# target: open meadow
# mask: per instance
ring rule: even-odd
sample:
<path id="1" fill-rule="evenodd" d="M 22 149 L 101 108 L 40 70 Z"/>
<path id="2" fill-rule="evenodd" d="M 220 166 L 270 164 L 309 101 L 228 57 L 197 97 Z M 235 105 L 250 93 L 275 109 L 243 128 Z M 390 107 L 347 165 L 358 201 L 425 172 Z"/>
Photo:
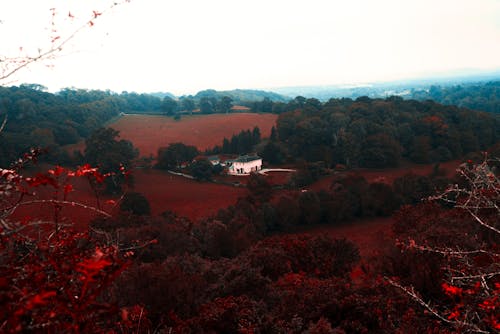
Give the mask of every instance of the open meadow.
<path id="1" fill-rule="evenodd" d="M 152 215 L 158 215 L 165 211 L 172 211 L 180 216 L 184 216 L 194 221 L 215 214 L 219 209 L 226 208 L 230 205 L 235 204 L 237 199 L 247 194 L 246 188 L 234 187 L 212 183 L 201 182 L 170 174 L 164 171 L 156 170 L 137 170 L 133 173 L 135 186 L 130 190 L 142 193 L 149 201 Z M 111 213 L 116 212 L 117 208 L 109 200 L 119 203 L 119 196 L 100 196 L 98 206 L 96 198 L 85 179 L 76 179 L 72 182 L 73 189 L 68 196 L 68 201 L 72 201 L 96 208 L 100 206 L 102 210 Z M 73 223 L 83 230 L 87 229 L 87 224 L 99 214 L 91 210 L 76 206 L 64 205 L 60 215 L 64 223 Z M 41 220 L 50 220 L 54 214 L 54 210 L 52 206 L 45 203 L 37 203 L 29 205 L 21 205 L 11 218 L 23 220 L 34 218 Z M 42 187 L 37 190 L 37 199 L 51 199 L 53 195 L 52 187 Z"/>
<path id="2" fill-rule="evenodd" d="M 171 117 L 152 115 L 125 115 L 108 126 L 120 131 L 120 137 L 131 141 L 139 150 L 141 156 L 156 156 L 159 147 L 165 147 L 170 143 L 181 142 L 187 145 L 191 145 L 195 146 L 200 150 L 211 148 L 216 145 L 221 145 L 224 138 L 230 139 L 233 134 L 237 134 L 243 130 L 252 129 L 257 126 L 260 129 L 262 137 L 268 137 L 277 119 L 277 115 L 273 114 L 239 113 L 221 114 L 184 116 L 178 122 Z"/>

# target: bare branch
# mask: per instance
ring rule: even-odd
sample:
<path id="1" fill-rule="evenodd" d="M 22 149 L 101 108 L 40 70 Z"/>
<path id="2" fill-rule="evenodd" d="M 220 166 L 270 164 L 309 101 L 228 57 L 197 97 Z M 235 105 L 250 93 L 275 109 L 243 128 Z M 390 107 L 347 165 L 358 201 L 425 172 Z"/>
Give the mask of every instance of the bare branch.
<path id="1" fill-rule="evenodd" d="M 3 68 L 0 74 L 0 82 L 1 82 L 10 77 L 16 73 L 32 64 L 45 60 L 51 59 L 56 54 L 62 51 L 65 46 L 83 30 L 94 25 L 94 22 L 103 14 L 113 9 L 113 8 L 126 2 L 130 2 L 130 0 L 123 0 L 121 1 L 115 1 L 107 8 L 101 11 L 98 15 L 94 15 L 73 31 L 65 38 L 52 38 L 49 47 L 44 50 L 39 49 L 37 55 L 7 58 L 5 57 L 0 58 L 0 63 L 3 63 Z"/>
<path id="2" fill-rule="evenodd" d="M 467 209 L 467 210 L 472 217 L 480 224 L 485 227 L 493 231 L 498 234 L 500 234 L 500 230 L 499 230 L 492 226 L 486 223 L 473 212 L 469 209 Z"/>
<path id="3" fill-rule="evenodd" d="M 18 233 L 25 229 L 33 227 L 48 225 L 52 225 L 55 223 L 51 221 L 35 221 L 24 225 L 18 226 L 15 228 L 11 226 L 7 225 L 3 225 L 6 227 L 4 232 L 0 233 L 4 235 L 9 235 Z M 73 224 L 60 224 L 60 226 L 70 227 Z"/>
<path id="4" fill-rule="evenodd" d="M 410 243 L 410 245 L 405 247 L 410 248 L 414 248 L 418 250 L 423 251 L 440 254 L 442 255 L 449 256 L 459 256 L 479 254 L 487 254 L 491 255 L 496 256 L 500 255 L 500 254 L 494 253 L 490 251 L 482 249 L 478 249 L 469 251 L 458 250 L 444 249 L 435 248 L 421 245 L 417 245 L 412 243 Z"/>
<path id="5" fill-rule="evenodd" d="M 0 127 L 0 134 L 4 129 L 8 119 L 8 114 L 5 114 L 4 120 L 3 121 Z"/>
<path id="6" fill-rule="evenodd" d="M 420 297 L 415 292 L 413 287 L 405 287 L 393 280 L 387 277 L 383 278 L 390 284 L 404 292 L 417 302 L 433 315 L 442 321 L 455 327 L 462 328 L 467 328 L 472 331 L 478 333 L 491 333 L 478 328 L 475 324 L 467 322 L 456 320 L 451 320 L 446 317 L 440 313 L 431 305 L 427 303 Z"/>
<path id="7" fill-rule="evenodd" d="M 456 276 L 451 278 L 451 282 L 452 281 L 470 280 L 483 279 L 481 280 L 490 279 L 496 276 L 500 275 L 500 271 L 496 271 L 498 272 L 486 273 L 476 275 L 460 276 Z"/>
<path id="8" fill-rule="evenodd" d="M 57 200 L 53 199 L 50 199 L 46 200 L 38 200 L 26 201 L 18 203 L 16 206 L 11 209 L 10 214 L 12 214 L 18 207 L 22 205 L 41 204 L 50 204 L 67 205 L 75 207 L 80 207 L 89 210 L 93 211 L 102 215 L 108 218 L 112 216 L 107 212 L 98 209 L 94 207 L 83 204 L 78 202 L 71 201 Z"/>

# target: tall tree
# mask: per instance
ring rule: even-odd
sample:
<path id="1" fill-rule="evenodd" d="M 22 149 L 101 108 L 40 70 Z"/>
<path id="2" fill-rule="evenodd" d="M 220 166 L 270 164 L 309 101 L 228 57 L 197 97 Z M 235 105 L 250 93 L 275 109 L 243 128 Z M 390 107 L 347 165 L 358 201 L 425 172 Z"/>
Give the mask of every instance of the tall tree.
<path id="1" fill-rule="evenodd" d="M 182 108 L 192 114 L 192 112 L 195 108 L 195 103 L 193 99 L 189 97 L 186 97 L 181 100 L 181 104 Z"/>
<path id="2" fill-rule="evenodd" d="M 178 168 L 183 162 L 191 162 L 199 153 L 198 149 L 194 146 L 186 145 L 182 143 L 171 143 L 166 147 L 162 147 L 158 150 L 157 167 L 164 169 Z"/>
<path id="3" fill-rule="evenodd" d="M 206 97 L 202 97 L 200 100 L 199 104 L 200 106 L 200 112 L 204 114 L 210 114 L 214 112 L 214 107 L 210 98 Z"/>
<path id="4" fill-rule="evenodd" d="M 170 116 L 175 114 L 177 110 L 178 105 L 177 101 L 176 101 L 170 97 L 166 96 L 162 101 L 162 106 L 161 104 L 162 111 L 166 114 Z"/>
<path id="5" fill-rule="evenodd" d="M 112 177 L 107 179 L 106 187 L 108 191 L 115 192 L 121 191 L 121 186 L 125 179 L 121 172 L 121 168 L 130 168 L 133 160 L 139 156 L 138 151 L 129 140 L 119 139 L 119 131 L 109 128 L 100 128 L 92 133 L 90 137 L 85 140 L 86 147 L 84 151 L 84 160 L 91 165 L 98 166 L 103 173 L 113 173 Z"/>
<path id="6" fill-rule="evenodd" d="M 231 97 L 227 96 L 224 96 L 218 101 L 217 106 L 217 111 L 221 113 L 229 113 L 230 109 L 231 111 L 232 103 L 233 101 Z"/>

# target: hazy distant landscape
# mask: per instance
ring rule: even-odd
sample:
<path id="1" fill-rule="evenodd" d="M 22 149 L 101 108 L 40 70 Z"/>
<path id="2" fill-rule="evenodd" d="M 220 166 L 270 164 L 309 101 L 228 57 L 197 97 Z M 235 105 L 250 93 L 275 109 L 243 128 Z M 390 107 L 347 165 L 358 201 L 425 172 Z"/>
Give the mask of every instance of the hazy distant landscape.
<path id="1" fill-rule="evenodd" d="M 498 187 L 497 158 L 500 152 L 499 81 L 472 82 L 424 86 L 377 86 L 340 89 L 335 92 L 349 96 L 320 99 L 324 92 L 309 88 L 313 97 L 298 96 L 291 98 L 263 91 L 203 91 L 193 96 L 156 95 L 67 89 L 53 95 L 39 85 L 1 87 L 0 94 L 7 112 L 0 143 L 4 164 L 37 145 L 42 151 L 24 156 L 42 163 L 22 167 L 30 177 L 16 182 L 36 191 L 36 200 L 20 198 L 19 205 L 5 196 L 4 216 L 13 221 L 68 221 L 76 232 L 92 231 L 96 242 L 107 242 L 98 235 L 115 235 L 122 248 L 140 250 L 128 256 L 132 264 L 109 288 L 123 310 L 142 302 L 152 323 L 161 323 L 170 328 L 212 328 L 196 309 L 224 301 L 228 312 L 236 307 L 255 318 L 266 309 L 271 318 L 286 319 L 299 310 L 284 300 L 283 284 L 300 302 L 300 312 L 311 321 L 309 327 L 324 326 L 311 309 L 312 302 L 326 314 L 329 307 L 350 308 L 367 298 L 377 301 L 360 315 L 350 314 L 330 323 L 349 329 L 352 320 L 371 330 L 391 327 L 383 321 L 373 323 L 369 316 L 371 307 L 383 302 L 386 312 L 395 312 L 390 300 L 397 299 L 397 308 L 410 307 L 412 300 L 370 277 L 384 272 L 400 276 L 410 274 L 406 284 L 430 284 L 443 274 L 426 268 L 441 262 L 413 253 L 417 273 L 405 268 L 406 252 L 394 253 L 393 239 L 402 240 L 417 229 L 420 240 L 453 239 L 446 230 L 434 233 L 435 224 L 443 224 L 454 233 L 463 233 L 473 221 L 455 209 L 422 202 L 423 198 L 446 191 L 448 183 L 467 182 L 456 170 L 480 173 L 470 166 L 485 166 L 492 187 Z M 231 176 L 225 161 L 251 155 L 261 156 L 266 173 Z M 187 320 L 162 320 L 162 309 L 155 305 L 163 305 Z M 421 328 L 438 327 L 426 314 L 413 315 Z M 239 316 L 234 314 L 225 320 L 219 319 L 214 326 L 233 329 Z M 492 228 L 498 225 L 495 211 L 482 213 Z M 410 93 L 370 98 L 399 89 Z M 268 297 L 260 295 L 262 287 L 271 293 Z M 165 284 L 176 284 L 165 294 Z M 9 186 L 10 179 L 4 178 L 3 189 Z M 385 261 L 397 261 L 397 266 L 387 265 Z M 355 293 L 355 301 L 344 297 Z M 219 269 L 231 272 L 231 279 Z M 429 276 L 418 276 L 423 269 Z M 262 286 L 253 288 L 256 279 Z M 261 323 L 260 328 L 275 328 Z M 174 267 L 178 276 L 170 276 Z M 488 262 L 495 269 L 497 261 Z M 146 282 L 151 288 L 140 288 Z M 222 162 L 212 163 L 214 157 Z"/>
<path id="2" fill-rule="evenodd" d="M 192 0 L 180 2 L 108 0 L 78 2 L 38 0 L 0 6 L 0 307 L 0 333 L 302 333 L 306 334 L 359 333 L 498 333 L 500 329 L 500 46 L 500 5 L 496 0 L 458 1 L 330 1 L 249 2 Z"/>

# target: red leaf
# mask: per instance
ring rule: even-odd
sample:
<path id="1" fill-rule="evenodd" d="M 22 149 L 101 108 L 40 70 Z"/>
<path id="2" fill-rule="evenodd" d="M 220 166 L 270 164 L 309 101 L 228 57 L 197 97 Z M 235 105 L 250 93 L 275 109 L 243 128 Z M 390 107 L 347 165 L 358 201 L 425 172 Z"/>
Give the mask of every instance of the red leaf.
<path id="1" fill-rule="evenodd" d="M 67 194 L 72 191 L 73 191 L 73 186 L 70 184 L 66 184 L 64 187 L 64 193 Z"/>
<path id="2" fill-rule="evenodd" d="M 113 263 L 105 259 L 88 259 L 78 264 L 78 266 L 77 271 L 92 279 L 95 276 L 103 269 L 111 265 Z"/>
<path id="3" fill-rule="evenodd" d="M 103 175 L 96 171 L 96 172 L 93 173 L 94 179 L 95 177 L 96 182 L 101 183 L 103 183 L 105 178 Z"/>
<path id="4" fill-rule="evenodd" d="M 49 176 L 42 174 L 37 174 L 35 177 L 31 178 L 27 178 L 25 179 L 29 186 L 33 187 L 37 187 L 41 185 L 51 185 L 55 188 L 58 188 L 58 185 L 55 179 Z"/>
<path id="5" fill-rule="evenodd" d="M 443 283 L 442 286 L 443 289 L 446 294 L 450 296 L 461 296 L 463 291 L 463 289 L 462 288 L 453 286 L 446 283 Z"/>
<path id="6" fill-rule="evenodd" d="M 453 320 L 459 317 L 460 316 L 460 312 L 457 310 L 453 311 L 448 317 L 448 320 Z"/>
<path id="7" fill-rule="evenodd" d="M 56 296 L 56 292 L 54 291 L 47 291 L 49 292 L 44 292 L 36 295 L 32 298 L 26 304 L 26 310 L 30 310 L 37 306 L 47 304 L 46 298 L 47 299 Z"/>
<path id="8" fill-rule="evenodd" d="M 60 166 L 57 166 L 53 169 L 55 170 L 48 170 L 48 173 L 57 177 L 58 176 L 60 176 L 65 170 L 64 168 Z"/>
<path id="9" fill-rule="evenodd" d="M 81 166 L 76 170 L 75 175 L 79 177 L 81 176 L 85 176 L 92 175 L 96 172 L 97 172 L 97 168 L 93 168 L 88 164 L 84 164 L 86 165 Z"/>

